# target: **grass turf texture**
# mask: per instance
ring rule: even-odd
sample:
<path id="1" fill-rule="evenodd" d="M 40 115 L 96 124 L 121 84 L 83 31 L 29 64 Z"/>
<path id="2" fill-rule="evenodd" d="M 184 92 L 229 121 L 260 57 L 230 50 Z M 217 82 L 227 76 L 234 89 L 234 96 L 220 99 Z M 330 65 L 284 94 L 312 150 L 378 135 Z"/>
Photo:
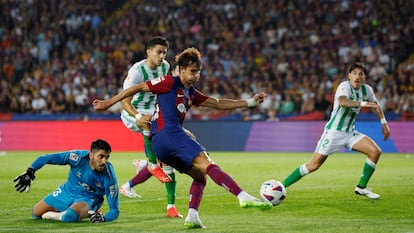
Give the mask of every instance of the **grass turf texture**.
<path id="1" fill-rule="evenodd" d="M 120 195 L 120 216 L 116 221 L 102 224 L 93 224 L 85 219 L 80 223 L 65 223 L 47 220 L 35 220 L 31 218 L 31 209 L 39 200 L 52 191 L 67 178 L 68 166 L 47 165 L 36 173 L 36 178 L 29 193 L 19 193 L 14 190 L 13 178 L 23 172 L 37 156 L 46 152 L 11 152 L 0 155 L 1 168 L 0 173 L 0 220 L 0 232 L 174 232 L 189 232 L 193 231 L 214 232 L 414 232 L 414 157 L 404 154 L 383 154 L 369 185 L 382 196 L 380 200 L 372 201 L 365 197 L 354 195 L 353 190 L 359 178 L 365 157 L 356 153 L 335 154 L 327 160 L 320 170 L 304 178 L 287 189 L 287 198 L 282 204 L 268 211 L 262 211 L 255 209 L 243 209 L 239 207 L 237 198 L 208 179 L 204 197 L 199 210 L 200 217 L 207 229 L 186 229 L 183 225 L 184 219 L 170 219 L 166 217 L 166 198 L 164 185 L 152 178 L 145 183 L 135 187 L 136 192 L 144 196 L 140 199 L 130 199 Z M 295 168 L 310 159 L 311 153 L 289 153 L 211 152 L 211 158 L 236 180 L 243 189 L 258 197 L 259 188 L 262 182 L 269 179 L 281 180 Z M 125 153 L 113 152 L 110 159 L 117 173 L 119 186 L 130 179 L 135 173 L 131 163 L 133 159 L 145 157 L 142 153 Z M 192 179 L 182 174 L 177 174 L 177 207 L 185 217 L 187 213 L 189 185 Z M 105 201 L 102 211 L 107 212 L 107 205 Z"/>

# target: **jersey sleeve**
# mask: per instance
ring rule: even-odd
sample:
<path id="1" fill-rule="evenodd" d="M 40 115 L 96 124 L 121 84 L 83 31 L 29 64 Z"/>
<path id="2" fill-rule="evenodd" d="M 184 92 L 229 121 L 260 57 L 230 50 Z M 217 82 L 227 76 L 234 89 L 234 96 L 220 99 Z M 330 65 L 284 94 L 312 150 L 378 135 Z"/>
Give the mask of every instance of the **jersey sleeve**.
<path id="1" fill-rule="evenodd" d="M 349 85 L 345 85 L 347 84 L 346 82 L 342 82 L 337 88 L 337 90 L 335 94 L 335 99 L 339 98 L 340 96 L 344 96 L 349 97 L 349 93 L 350 93 L 349 89 Z"/>
<path id="2" fill-rule="evenodd" d="M 44 165 L 48 164 L 61 165 L 65 165 L 69 164 L 72 166 L 76 165 L 80 160 L 80 157 L 84 156 L 87 151 L 80 151 L 75 150 L 71 151 L 68 151 L 49 154 L 43 155 L 44 156 L 40 156 L 29 166 L 32 168 L 36 171 L 43 167 Z"/>
<path id="3" fill-rule="evenodd" d="M 367 100 L 371 102 L 377 102 L 377 100 L 373 90 L 371 86 L 367 85 L 365 85 L 367 92 Z"/>
<path id="4" fill-rule="evenodd" d="M 200 91 L 196 89 L 195 88 L 194 95 L 194 96 L 192 100 L 193 105 L 198 106 L 202 103 L 209 98 L 209 97 L 204 94 Z"/>
<path id="5" fill-rule="evenodd" d="M 111 163 L 106 163 L 107 167 L 108 177 L 105 184 L 105 192 L 106 194 L 109 211 L 104 214 L 105 221 L 108 222 L 112 221 L 118 218 L 119 214 L 119 198 L 117 178 L 113 167 Z"/>
<path id="6" fill-rule="evenodd" d="M 174 78 L 171 76 L 162 76 L 164 77 L 159 77 L 152 80 L 146 82 L 152 93 L 156 94 L 160 94 L 169 92 L 171 89 L 174 83 Z"/>
<path id="7" fill-rule="evenodd" d="M 125 79 L 123 83 L 123 89 L 126 89 L 134 85 L 138 84 L 142 82 L 144 82 L 143 75 L 142 77 L 141 72 L 137 71 L 138 67 L 134 65 L 128 71 L 127 77 Z"/>

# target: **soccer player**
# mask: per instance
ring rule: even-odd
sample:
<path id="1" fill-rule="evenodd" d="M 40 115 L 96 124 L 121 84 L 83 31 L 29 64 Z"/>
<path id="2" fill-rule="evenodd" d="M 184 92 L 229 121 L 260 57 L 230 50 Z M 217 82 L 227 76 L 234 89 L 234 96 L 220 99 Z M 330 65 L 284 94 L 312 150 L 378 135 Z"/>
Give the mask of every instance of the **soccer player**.
<path id="1" fill-rule="evenodd" d="M 223 187 L 238 198 L 240 206 L 244 208 L 257 207 L 263 209 L 268 209 L 272 207 L 271 203 L 262 201 L 254 197 L 242 190 L 240 186 L 211 159 L 207 153 L 205 148 L 185 133 L 182 126 L 186 113 L 192 105 L 208 107 L 225 110 L 250 107 L 254 107 L 261 103 L 266 96 L 264 93 L 260 93 L 247 100 L 219 99 L 207 96 L 195 88 L 193 84 L 199 80 L 201 71 L 201 54 L 196 48 L 188 48 L 176 56 L 176 61 L 179 67 L 179 76 L 165 76 L 130 87 L 107 100 L 94 100 L 93 105 L 96 110 L 104 110 L 120 100 L 135 93 L 150 92 L 157 94 L 157 100 L 158 106 L 157 111 L 152 122 L 152 145 L 155 153 L 159 160 L 170 165 L 179 171 L 192 177 L 193 181 L 190 188 L 190 197 L 188 213 L 184 225 L 188 228 L 205 228 L 199 217 L 198 211 L 202 198 L 204 189 L 206 184 L 206 174 L 217 184 Z"/>
<path id="2" fill-rule="evenodd" d="M 62 165 L 69 165 L 70 169 L 69 173 L 68 180 L 36 204 L 32 210 L 32 217 L 39 219 L 45 219 L 58 220 L 64 222 L 79 222 L 81 219 L 89 217 L 91 222 L 109 222 L 117 219 L 119 212 L 119 206 L 117 178 L 113 167 L 109 160 L 111 149 L 110 145 L 105 141 L 101 139 L 97 139 L 91 143 L 90 150 L 74 150 L 63 152 L 43 155 L 37 158 L 26 171 L 14 179 L 16 191 L 21 192 L 25 191 L 30 192 L 31 181 L 35 179 L 35 172 L 47 164 Z M 109 208 L 109 210 L 106 214 L 101 213 L 100 208 L 103 203 L 105 194 Z"/>
<path id="3" fill-rule="evenodd" d="M 367 156 L 360 179 L 354 190 L 355 194 L 366 196 L 371 199 L 377 199 L 381 196 L 373 192 L 367 186 L 368 181 L 374 172 L 382 151 L 377 144 L 368 136 L 355 130 L 355 122 L 358 114 L 363 107 L 372 109 L 380 120 L 382 128 L 383 138 L 385 141 L 390 135 L 390 130 L 387 121 L 371 87 L 365 83 L 366 77 L 366 70 L 364 64 L 357 62 L 350 67 L 348 75 L 348 80 L 340 83 L 335 94 L 334 104 L 330 119 L 327 123 L 323 132 L 317 144 L 314 154 L 310 161 L 300 166 L 284 179 L 283 183 L 285 187 L 288 187 L 306 175 L 319 169 L 329 156 L 333 153 L 344 147 L 363 153 Z"/>
<path id="4" fill-rule="evenodd" d="M 153 154 L 150 137 L 151 133 L 149 124 L 156 108 L 156 95 L 151 93 L 138 93 L 123 100 L 122 105 L 121 117 L 122 121 L 127 128 L 135 132 L 143 134 L 145 145 L 145 149 L 148 160 L 134 160 L 133 163 L 136 170 L 136 175 L 120 187 L 120 193 L 129 198 L 138 198 L 141 196 L 136 193 L 133 187 L 148 180 L 152 175 L 156 176 L 160 181 L 165 183 L 167 194 L 167 216 L 173 218 L 177 217 L 181 218 L 183 217 L 176 208 L 175 204 L 176 194 L 176 179 L 174 169 L 164 163 L 162 168 L 158 165 L 156 156 Z M 147 58 L 136 63 L 129 69 L 127 77 L 124 81 L 123 88 L 126 89 L 132 86 L 167 74 L 171 65 L 165 59 L 169 45 L 168 41 L 164 37 L 156 36 L 147 41 L 146 48 Z"/>

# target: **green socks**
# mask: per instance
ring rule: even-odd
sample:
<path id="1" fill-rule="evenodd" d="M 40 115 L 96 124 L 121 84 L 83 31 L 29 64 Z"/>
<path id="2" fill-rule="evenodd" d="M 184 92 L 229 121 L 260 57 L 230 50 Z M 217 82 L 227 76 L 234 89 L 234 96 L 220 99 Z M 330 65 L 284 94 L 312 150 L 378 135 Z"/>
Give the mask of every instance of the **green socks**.
<path id="1" fill-rule="evenodd" d="M 149 140 L 150 132 L 149 130 L 143 130 L 143 135 L 146 151 L 147 152 L 146 154 L 148 159 L 151 164 L 155 164 L 157 163 L 157 159 L 152 150 L 152 144 L 150 138 Z"/>
<path id="2" fill-rule="evenodd" d="M 368 158 L 365 162 L 363 169 L 362 175 L 361 175 L 358 186 L 361 188 L 365 188 L 366 187 L 369 180 L 375 170 L 376 166 L 376 164 L 371 161 Z"/>
<path id="3" fill-rule="evenodd" d="M 308 174 L 309 174 L 309 172 L 305 164 L 303 164 L 294 170 L 289 176 L 285 178 L 282 183 L 285 187 L 286 188 L 299 180 L 304 176 Z"/>

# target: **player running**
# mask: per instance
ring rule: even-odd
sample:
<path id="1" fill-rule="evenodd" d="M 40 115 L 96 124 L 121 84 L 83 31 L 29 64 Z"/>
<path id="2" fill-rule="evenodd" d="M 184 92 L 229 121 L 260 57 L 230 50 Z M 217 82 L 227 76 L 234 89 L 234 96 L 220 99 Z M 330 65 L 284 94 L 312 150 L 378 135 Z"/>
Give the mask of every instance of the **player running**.
<path id="1" fill-rule="evenodd" d="M 208 155 L 205 148 L 185 133 L 182 126 L 186 113 L 192 105 L 208 107 L 225 110 L 229 110 L 248 107 L 254 107 L 261 103 L 266 96 L 264 93 L 257 94 L 253 97 L 247 100 L 219 99 L 207 96 L 202 93 L 192 85 L 200 79 L 201 67 L 201 54 L 196 48 L 188 48 L 176 56 L 176 61 L 179 67 L 179 76 L 166 76 L 133 86 L 125 90 L 113 97 L 107 100 L 94 100 L 93 105 L 96 110 L 105 110 L 118 101 L 136 93 L 147 92 L 151 92 L 157 95 L 158 108 L 152 123 L 152 143 L 154 151 L 159 160 L 170 165 L 179 171 L 192 177 L 193 181 L 190 188 L 190 197 L 188 213 L 184 225 L 188 228 L 205 228 L 199 217 L 198 211 L 203 195 L 207 175 L 217 184 L 223 187 L 238 198 L 240 206 L 245 208 L 256 207 L 263 209 L 268 209 L 272 207 L 271 203 L 262 201 L 254 197 L 242 190 L 236 182 L 215 163 Z"/>
<path id="2" fill-rule="evenodd" d="M 35 179 L 35 172 L 47 164 L 62 165 L 70 165 L 68 180 L 36 204 L 32 210 L 32 216 L 39 219 L 45 219 L 58 220 L 64 222 L 79 222 L 81 219 L 89 217 L 91 222 L 109 222 L 118 218 L 119 212 L 119 206 L 117 178 L 112 164 L 108 162 L 111 151 L 110 145 L 104 140 L 99 139 L 92 142 L 89 150 L 74 150 L 63 152 L 43 155 L 37 158 L 24 173 L 14 179 L 16 191 L 23 192 L 23 191 L 30 192 L 31 181 Z M 103 203 L 105 194 L 110 211 L 104 214 L 99 211 Z"/>
<path id="3" fill-rule="evenodd" d="M 380 120 L 385 141 L 390 135 L 390 130 L 382 109 L 378 103 L 374 93 L 371 87 L 365 83 L 366 75 L 366 71 L 365 66 L 361 63 L 357 62 L 350 67 L 348 75 L 348 80 L 340 83 L 335 94 L 334 104 L 330 119 L 326 124 L 325 129 L 320 138 L 312 158 L 309 162 L 298 167 L 282 182 L 285 187 L 288 187 L 306 175 L 319 169 L 329 156 L 333 153 L 344 147 L 363 153 L 367 156 L 359 182 L 354 191 L 356 194 L 366 196 L 371 199 L 377 199 L 381 196 L 373 192 L 367 186 L 368 181 L 374 172 L 382 151 L 377 144 L 369 137 L 355 130 L 355 121 L 362 107 L 371 108 Z"/>

